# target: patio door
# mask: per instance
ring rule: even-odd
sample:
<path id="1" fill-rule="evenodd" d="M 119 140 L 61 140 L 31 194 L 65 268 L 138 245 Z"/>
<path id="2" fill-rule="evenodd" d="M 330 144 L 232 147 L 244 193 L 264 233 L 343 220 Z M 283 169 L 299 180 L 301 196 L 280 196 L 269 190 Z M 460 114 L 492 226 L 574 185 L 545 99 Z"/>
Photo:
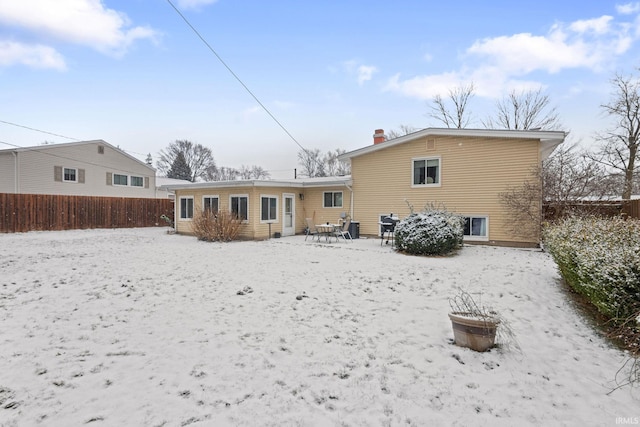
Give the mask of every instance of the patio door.
<path id="1" fill-rule="evenodd" d="M 295 194 L 283 193 L 283 213 L 282 236 L 292 235 L 296 234 L 295 233 Z"/>

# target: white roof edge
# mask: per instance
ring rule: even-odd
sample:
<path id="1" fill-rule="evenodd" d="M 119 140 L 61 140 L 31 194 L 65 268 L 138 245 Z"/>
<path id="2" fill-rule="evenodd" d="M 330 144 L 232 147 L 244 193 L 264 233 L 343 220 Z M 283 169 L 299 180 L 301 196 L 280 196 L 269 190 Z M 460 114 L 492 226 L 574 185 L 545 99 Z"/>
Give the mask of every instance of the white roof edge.
<path id="1" fill-rule="evenodd" d="M 387 148 L 430 135 L 443 136 L 485 137 L 500 138 L 538 139 L 543 142 L 548 141 L 557 141 L 553 147 L 554 148 L 565 139 L 567 133 L 563 131 L 533 130 L 490 129 L 469 129 L 447 128 L 427 128 L 422 130 L 374 145 L 374 144 L 342 154 L 337 158 L 342 161 L 381 149 Z"/>
<path id="2" fill-rule="evenodd" d="M 283 187 L 296 188 L 351 185 L 352 181 L 350 176 L 346 177 L 333 177 L 313 178 L 289 180 L 243 180 L 221 181 L 211 181 L 185 184 L 165 185 L 166 189 L 175 190 L 185 189 L 218 188 L 247 187 Z"/>

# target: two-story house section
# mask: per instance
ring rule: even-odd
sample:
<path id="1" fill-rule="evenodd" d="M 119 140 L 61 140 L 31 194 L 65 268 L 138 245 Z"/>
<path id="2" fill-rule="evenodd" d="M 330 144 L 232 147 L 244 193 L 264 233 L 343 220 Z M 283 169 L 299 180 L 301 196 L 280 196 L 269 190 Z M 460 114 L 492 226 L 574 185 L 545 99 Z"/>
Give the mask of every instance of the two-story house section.
<path id="1" fill-rule="evenodd" d="M 43 145 L 0 150 L 0 193 L 47 194 L 120 197 L 145 198 L 156 198 L 155 169 L 118 148 L 102 140 L 92 140 L 79 142 Z"/>

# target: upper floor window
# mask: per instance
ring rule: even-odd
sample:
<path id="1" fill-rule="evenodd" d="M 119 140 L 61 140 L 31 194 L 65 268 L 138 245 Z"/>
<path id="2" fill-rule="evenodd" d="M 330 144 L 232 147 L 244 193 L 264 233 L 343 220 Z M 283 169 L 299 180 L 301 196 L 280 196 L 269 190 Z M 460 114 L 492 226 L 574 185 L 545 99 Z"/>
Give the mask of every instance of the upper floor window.
<path id="1" fill-rule="evenodd" d="M 248 219 L 248 196 L 244 195 L 232 195 L 230 198 L 230 206 L 231 212 L 237 216 L 240 220 L 247 221 Z"/>
<path id="2" fill-rule="evenodd" d="M 261 221 L 277 221 L 277 197 L 271 196 L 261 196 Z"/>
<path id="3" fill-rule="evenodd" d="M 77 169 L 73 168 L 66 168 L 66 166 L 63 170 L 63 181 L 68 182 L 76 182 L 78 181 L 77 176 Z"/>
<path id="4" fill-rule="evenodd" d="M 113 175 L 113 185 L 118 185 L 127 186 L 128 184 L 128 175 L 116 174 L 115 172 Z"/>
<path id="5" fill-rule="evenodd" d="M 440 185 L 440 158 L 422 158 L 420 159 L 413 159 L 413 185 Z"/>
<path id="6" fill-rule="evenodd" d="M 324 192 L 323 203 L 323 207 L 327 208 L 328 207 L 334 207 L 343 208 L 343 191 L 337 192 Z"/>
<path id="7" fill-rule="evenodd" d="M 144 178 L 139 176 L 131 176 L 131 186 L 139 187 L 143 187 L 144 185 Z"/>

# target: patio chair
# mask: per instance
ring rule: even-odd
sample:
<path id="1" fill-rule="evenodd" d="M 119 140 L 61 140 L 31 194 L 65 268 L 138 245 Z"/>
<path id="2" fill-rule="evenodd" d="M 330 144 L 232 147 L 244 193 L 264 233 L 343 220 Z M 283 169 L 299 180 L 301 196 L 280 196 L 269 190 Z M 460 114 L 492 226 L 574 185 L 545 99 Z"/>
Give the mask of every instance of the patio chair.
<path id="1" fill-rule="evenodd" d="M 314 223 L 312 218 L 305 218 L 306 227 L 305 232 L 305 242 L 310 235 L 312 236 L 312 240 L 317 237 L 319 240 L 319 233 Z"/>
<path id="2" fill-rule="evenodd" d="M 353 239 L 350 233 L 349 228 L 350 230 L 351 219 L 349 216 L 346 221 L 346 222 L 343 223 L 341 228 L 337 228 L 335 232 L 336 238 L 342 237 L 346 242 L 347 236 L 353 243 Z"/>

